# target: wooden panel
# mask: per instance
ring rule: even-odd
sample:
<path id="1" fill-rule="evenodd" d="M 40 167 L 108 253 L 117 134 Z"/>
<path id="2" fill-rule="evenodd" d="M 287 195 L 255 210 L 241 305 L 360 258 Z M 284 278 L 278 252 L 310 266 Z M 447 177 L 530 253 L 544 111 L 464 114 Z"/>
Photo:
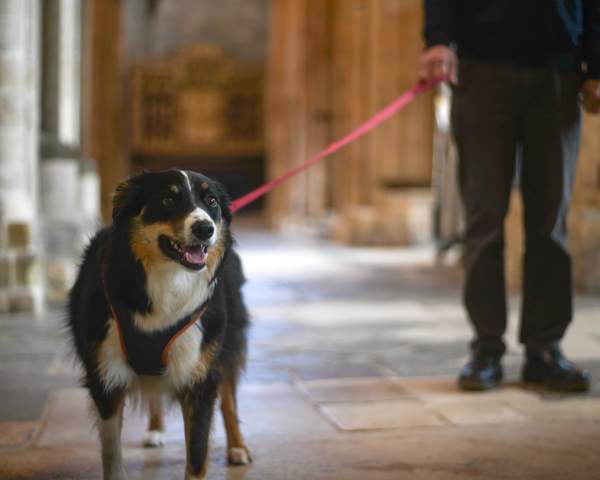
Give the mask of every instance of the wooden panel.
<path id="1" fill-rule="evenodd" d="M 600 208 L 600 115 L 585 115 L 584 119 L 582 139 L 575 187 L 574 204 L 577 205 L 581 204 L 590 207 Z"/>
<path id="2" fill-rule="evenodd" d="M 372 0 L 370 55 L 372 59 L 371 101 L 370 112 L 376 111 L 413 85 L 417 78 L 417 66 L 423 47 L 421 39 L 422 19 L 421 0 Z M 433 123 L 433 111 L 431 94 L 423 96 L 373 132 L 373 161 L 378 167 L 378 179 L 381 183 L 402 186 L 428 186 L 431 180 Z"/>
<path id="3" fill-rule="evenodd" d="M 267 140 L 269 156 L 269 178 L 273 178 L 301 163 L 324 147 L 329 140 L 330 108 L 330 59 L 331 53 L 330 14 L 331 0 L 283 0 L 273 3 L 272 11 L 271 43 L 268 73 L 267 108 Z M 320 165 L 293 179 L 268 196 L 268 210 L 271 221 L 276 223 L 301 221 L 305 223 L 321 219 L 325 210 L 326 166 Z"/>
<path id="4" fill-rule="evenodd" d="M 289 94 L 288 100 L 291 110 L 289 120 L 288 143 L 289 161 L 288 167 L 292 167 L 302 162 L 305 153 L 306 131 L 305 119 L 306 115 L 305 71 L 307 54 L 306 47 L 306 0 L 292 0 L 289 19 L 292 23 L 288 23 L 290 46 L 287 57 Z M 306 174 L 303 174 L 291 181 L 289 188 L 290 193 L 287 216 L 296 219 L 303 216 L 305 204 L 305 198 Z"/>
<path id="5" fill-rule="evenodd" d="M 422 51 L 420 35 L 422 20 L 421 3 L 417 0 L 337 0 L 336 5 L 334 35 L 334 134 L 336 138 L 351 130 L 413 85 L 417 78 L 418 58 Z M 429 186 L 431 179 L 433 123 L 432 96 L 428 93 L 363 139 L 343 151 L 332 168 L 334 205 L 341 208 L 345 205 L 374 205 L 374 196 L 386 185 L 399 186 Z"/>
<path id="6" fill-rule="evenodd" d="M 194 154 L 204 156 L 214 153 L 223 156 L 236 152 L 242 155 L 260 154 L 263 147 L 263 120 L 262 109 L 263 73 L 261 68 L 237 63 L 220 48 L 213 45 L 198 44 L 187 47 L 173 57 L 161 62 L 148 62 L 134 68 L 132 86 L 132 149 L 135 154 L 177 156 Z"/>
<path id="7" fill-rule="evenodd" d="M 296 47 L 295 33 L 291 27 L 294 22 L 293 9 L 295 0 L 281 0 L 272 2 L 270 20 L 269 56 L 267 69 L 266 122 L 267 127 L 265 132 L 268 156 L 267 171 L 267 178 L 272 179 L 284 173 L 292 163 L 289 140 L 292 129 L 290 124 L 293 111 L 291 76 L 290 52 Z M 270 222 L 276 225 L 289 210 L 290 185 L 288 183 L 270 193 L 267 199 L 267 214 Z"/>
<path id="8" fill-rule="evenodd" d="M 600 115 L 585 115 L 584 120 L 582 140 L 569 226 L 571 231 L 570 243 L 574 269 L 574 283 L 578 289 L 589 292 L 600 292 Z"/>
<path id="9" fill-rule="evenodd" d="M 121 1 L 91 0 L 85 3 L 85 55 L 86 63 L 84 73 L 83 154 L 97 162 L 101 180 L 101 206 L 104 221 L 109 221 L 111 210 L 111 196 L 118 183 L 128 175 L 129 170 L 125 149 L 125 114 L 121 64 L 121 51 L 122 33 L 121 29 L 122 7 Z"/>
<path id="10" fill-rule="evenodd" d="M 338 138 L 349 132 L 365 119 L 365 83 L 368 77 L 366 62 L 366 47 L 369 38 L 368 25 L 369 2 L 365 0 L 336 0 L 335 5 L 334 28 L 333 92 L 334 102 L 334 112 L 333 135 Z M 367 167 L 367 143 L 363 140 L 359 140 L 338 153 L 330 166 L 333 193 L 332 203 L 335 209 L 343 209 L 362 203 L 362 171 Z"/>
<path id="11" fill-rule="evenodd" d="M 417 77 L 417 60 L 421 50 L 421 3 L 417 0 L 280 0 L 272 4 L 267 106 L 267 140 L 269 152 L 269 174 L 271 178 L 288 170 L 355 128 L 413 84 Z M 284 185 L 268 198 L 270 219 L 278 225 L 290 218 L 309 224 L 319 223 L 333 212 L 335 238 L 364 242 L 379 241 L 359 232 L 378 222 L 376 206 L 386 202 L 386 185 L 401 186 L 428 185 L 431 179 L 433 112 L 430 96 L 426 96 L 366 137 L 346 147 L 325 163 Z"/>
<path id="12" fill-rule="evenodd" d="M 331 76 L 332 46 L 332 26 L 333 4 L 332 0 L 306 0 L 306 13 L 307 20 L 305 28 L 306 35 L 305 90 L 305 125 L 306 139 L 304 145 L 303 157 L 307 158 L 311 157 L 327 146 L 331 138 L 332 107 L 331 102 L 332 89 Z M 328 203 L 326 191 L 328 185 L 327 178 L 327 168 L 326 164 L 320 164 L 306 172 L 305 193 L 306 204 L 304 213 L 309 221 L 318 221 L 323 218 Z"/>

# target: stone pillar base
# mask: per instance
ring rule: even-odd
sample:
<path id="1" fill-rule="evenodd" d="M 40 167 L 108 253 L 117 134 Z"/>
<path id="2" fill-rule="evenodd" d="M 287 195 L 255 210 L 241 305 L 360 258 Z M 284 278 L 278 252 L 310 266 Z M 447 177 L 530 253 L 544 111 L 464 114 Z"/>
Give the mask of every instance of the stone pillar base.
<path id="1" fill-rule="evenodd" d="M 339 242 L 356 245 L 385 246 L 404 246 L 430 243 L 433 239 L 433 197 L 430 188 L 408 188 L 385 193 L 379 206 L 356 206 L 347 208 L 333 218 L 329 230 L 329 236 Z"/>
<path id="2" fill-rule="evenodd" d="M 33 222 L 21 221 L 10 221 L 2 225 L 4 233 L 3 247 L 0 251 L 0 312 L 25 312 L 42 313 L 44 297 L 43 292 L 42 261 L 41 257 L 34 247 L 33 236 Z"/>

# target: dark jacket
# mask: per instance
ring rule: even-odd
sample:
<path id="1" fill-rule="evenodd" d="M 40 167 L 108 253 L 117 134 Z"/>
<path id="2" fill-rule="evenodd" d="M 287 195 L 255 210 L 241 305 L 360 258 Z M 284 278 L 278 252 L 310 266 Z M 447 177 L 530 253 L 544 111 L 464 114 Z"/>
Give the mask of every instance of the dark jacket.
<path id="1" fill-rule="evenodd" d="M 583 67 L 589 78 L 600 78 L 600 0 L 424 0 L 425 12 L 425 23 L 424 34 L 427 46 L 443 44 L 456 46 L 459 57 L 482 61 L 508 63 L 527 66 L 544 66 L 559 70 L 579 70 Z"/>

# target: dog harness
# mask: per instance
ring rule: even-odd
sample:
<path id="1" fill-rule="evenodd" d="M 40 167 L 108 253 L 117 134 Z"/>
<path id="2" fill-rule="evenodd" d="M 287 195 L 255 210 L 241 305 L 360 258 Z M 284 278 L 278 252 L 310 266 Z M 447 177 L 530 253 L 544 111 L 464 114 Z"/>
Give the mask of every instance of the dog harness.
<path id="1" fill-rule="evenodd" d="M 153 332 L 145 332 L 138 329 L 129 315 L 118 316 L 105 291 L 109 306 L 116 323 L 122 351 L 129 364 L 136 374 L 143 375 L 158 376 L 164 374 L 168 364 L 170 350 L 177 338 L 194 325 L 200 328 L 199 324 L 208 307 L 208 302 L 205 303 L 194 312 L 165 329 Z"/>

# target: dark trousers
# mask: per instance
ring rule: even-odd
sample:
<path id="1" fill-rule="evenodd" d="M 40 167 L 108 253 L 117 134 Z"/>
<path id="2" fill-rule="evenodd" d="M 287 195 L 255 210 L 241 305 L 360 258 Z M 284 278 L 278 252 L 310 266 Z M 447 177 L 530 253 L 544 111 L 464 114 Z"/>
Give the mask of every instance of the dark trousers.
<path id="1" fill-rule="evenodd" d="M 453 131 L 459 155 L 459 177 L 466 218 L 465 270 L 464 302 L 475 333 L 473 350 L 500 355 L 506 350 L 502 338 L 506 328 L 507 306 L 504 272 L 504 222 L 517 168 L 516 157 L 520 158 L 518 176 L 524 207 L 525 250 L 523 268 L 523 291 L 520 334 L 520 341 L 529 349 L 539 349 L 560 342 L 572 317 L 572 293 L 571 262 L 567 247 L 567 215 L 570 202 L 580 137 L 581 119 L 579 95 L 580 75 L 549 70 L 461 61 L 459 72 L 459 84 L 454 90 L 452 112 Z"/>

